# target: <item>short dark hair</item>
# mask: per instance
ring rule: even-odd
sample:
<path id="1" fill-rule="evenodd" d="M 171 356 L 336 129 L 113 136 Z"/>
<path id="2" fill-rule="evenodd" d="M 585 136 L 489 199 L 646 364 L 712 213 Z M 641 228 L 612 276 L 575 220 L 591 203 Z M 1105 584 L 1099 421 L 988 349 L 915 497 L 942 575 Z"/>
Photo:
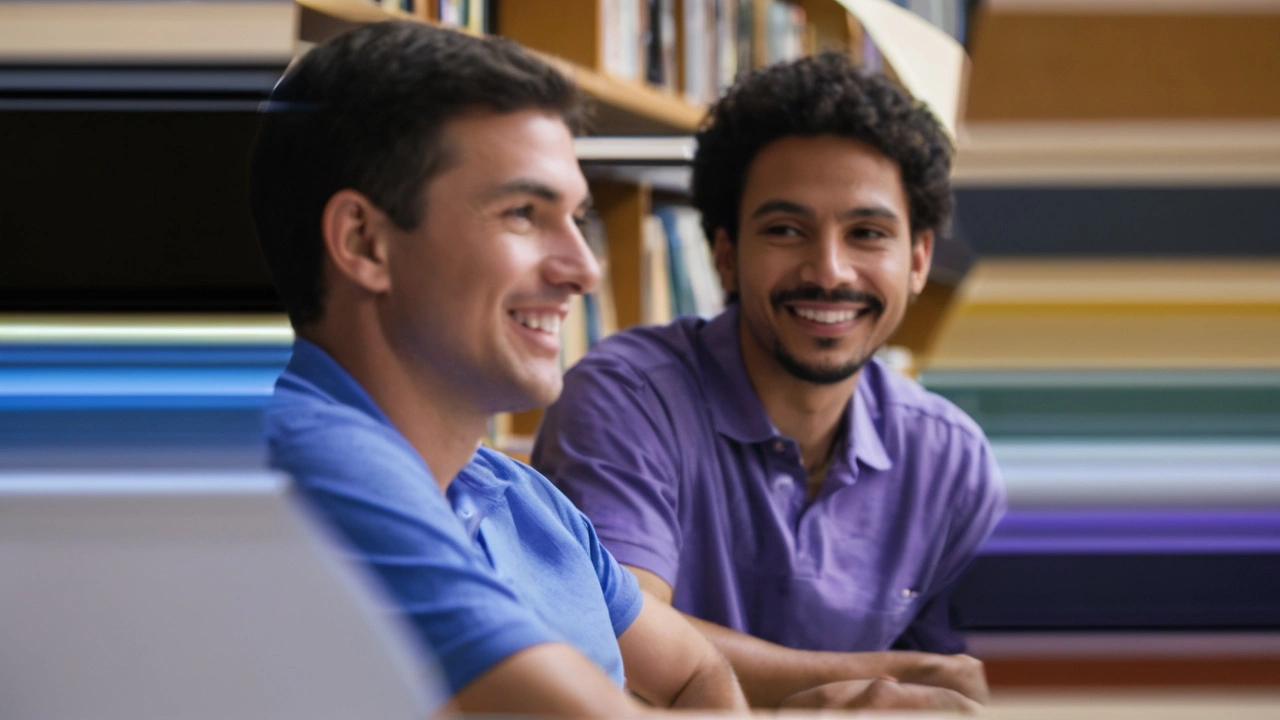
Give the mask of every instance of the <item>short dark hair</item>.
<path id="1" fill-rule="evenodd" d="M 909 223 L 913 237 L 925 230 L 942 231 L 954 207 L 949 180 L 952 148 L 949 140 L 927 108 L 880 74 L 864 72 L 847 55 L 829 52 L 760 69 L 731 88 L 713 107 L 698 133 L 692 176 L 693 203 L 701 213 L 704 230 L 712 242 L 716 228 L 724 228 L 733 242 L 737 242 L 739 213 L 747 172 L 761 148 L 783 137 L 833 135 L 865 142 L 899 164 L 909 206 Z"/>
<path id="2" fill-rule="evenodd" d="M 250 198 L 257 233 L 270 270 L 295 328 L 307 326 L 322 317 L 323 303 L 321 215 L 330 197 L 346 188 L 363 193 L 404 230 L 415 228 L 425 213 L 420 193 L 430 178 L 448 168 L 453 159 L 442 138 L 445 123 L 467 112 L 479 110 L 507 113 L 535 108 L 559 115 L 575 133 L 581 130 L 586 110 L 576 86 L 561 73 L 507 39 L 476 37 L 407 20 L 362 26 L 342 34 L 305 54 L 280 80 L 265 107 L 250 167 Z"/>

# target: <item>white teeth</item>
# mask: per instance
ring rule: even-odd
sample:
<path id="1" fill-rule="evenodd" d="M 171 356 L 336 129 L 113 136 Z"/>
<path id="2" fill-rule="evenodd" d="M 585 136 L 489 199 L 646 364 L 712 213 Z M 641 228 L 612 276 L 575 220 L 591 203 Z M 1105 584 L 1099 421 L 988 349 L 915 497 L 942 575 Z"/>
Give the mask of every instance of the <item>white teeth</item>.
<path id="1" fill-rule="evenodd" d="M 559 334 L 561 323 L 561 318 L 559 314 L 553 313 L 542 313 L 538 314 L 532 313 L 512 312 L 512 317 L 520 324 L 531 329 L 552 334 Z"/>
<path id="2" fill-rule="evenodd" d="M 805 308 L 794 308 L 793 310 L 798 316 L 808 320 L 825 324 L 832 324 L 850 321 L 856 317 L 857 312 L 852 310 L 833 311 L 831 310 L 816 310 Z"/>

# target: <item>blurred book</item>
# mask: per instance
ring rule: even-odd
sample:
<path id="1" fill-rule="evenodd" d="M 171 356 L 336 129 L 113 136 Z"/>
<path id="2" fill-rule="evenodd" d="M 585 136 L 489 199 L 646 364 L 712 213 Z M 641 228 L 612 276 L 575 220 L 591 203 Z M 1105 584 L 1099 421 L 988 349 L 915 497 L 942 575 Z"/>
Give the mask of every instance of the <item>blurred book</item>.
<path id="1" fill-rule="evenodd" d="M 683 0 L 681 7 L 682 14 L 681 23 L 682 38 L 681 43 L 683 53 L 682 86 L 686 101 L 696 105 L 708 101 L 710 79 L 714 69 L 709 62 L 710 52 L 714 51 L 714 44 L 708 41 L 713 39 L 708 36 L 707 13 L 708 4 L 714 6 L 714 0 Z"/>
<path id="2" fill-rule="evenodd" d="M 605 72 L 622 79 L 637 80 L 642 79 L 642 58 L 648 47 L 642 43 L 647 24 L 647 4 L 641 0 L 601 0 L 602 32 L 602 56 Z"/>
<path id="3" fill-rule="evenodd" d="M 667 324 L 674 316 L 670 278 L 668 244 L 662 221 L 656 216 L 650 215 L 645 218 L 643 229 L 643 246 L 641 264 L 641 324 Z"/>
<path id="4" fill-rule="evenodd" d="M 736 74 L 735 79 L 739 79 L 749 74 L 755 66 L 755 28 L 756 16 L 754 0 L 737 0 L 736 5 L 737 10 L 736 25 Z"/>
<path id="5" fill-rule="evenodd" d="M 600 280 L 596 289 L 584 297 L 584 308 L 588 346 L 592 346 L 608 335 L 618 330 L 618 324 L 611 278 L 611 270 L 606 235 L 603 221 L 594 213 L 589 213 L 586 220 L 583 231 L 584 238 L 595 255 L 600 266 Z"/>
<path id="6" fill-rule="evenodd" d="M 672 205 L 655 207 L 654 214 L 660 221 L 667 240 L 668 268 L 668 283 L 671 295 L 672 310 L 675 315 L 694 315 L 708 318 L 717 314 L 723 309 L 723 292 L 716 272 L 710 247 L 703 232 L 699 213 L 693 207 Z"/>
<path id="7" fill-rule="evenodd" d="M 568 370 L 585 354 L 589 347 L 588 316 L 585 308 L 583 295 L 575 295 L 571 297 L 569 311 L 562 322 L 561 333 L 561 350 L 560 357 L 562 370 Z"/>
<path id="8" fill-rule="evenodd" d="M 442 24 L 458 27 L 463 27 L 466 25 L 465 18 L 466 0 L 438 0 L 437 12 L 437 16 Z"/>
<path id="9" fill-rule="evenodd" d="M 646 79 L 653 85 L 670 90 L 676 90 L 676 31 L 675 0 L 645 0 L 647 7 L 646 60 Z"/>
<path id="10" fill-rule="evenodd" d="M 766 62 L 770 64 L 794 60 L 807 54 L 807 40 L 808 32 L 806 14 L 803 8 L 793 3 L 780 0 L 769 0 L 766 16 Z"/>

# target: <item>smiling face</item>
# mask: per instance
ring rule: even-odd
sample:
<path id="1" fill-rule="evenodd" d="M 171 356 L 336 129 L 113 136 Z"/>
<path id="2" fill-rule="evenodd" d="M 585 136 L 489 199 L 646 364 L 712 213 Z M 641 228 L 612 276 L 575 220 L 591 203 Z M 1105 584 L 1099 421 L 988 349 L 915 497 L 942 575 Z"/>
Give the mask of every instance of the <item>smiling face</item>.
<path id="1" fill-rule="evenodd" d="M 913 244 L 908 219 L 908 203 L 897 164 L 866 144 L 837 136 L 787 137 L 765 145 L 749 166 L 739 211 L 739 230 L 736 246 L 721 228 L 715 238 L 716 263 L 726 290 L 738 293 L 746 364 L 770 363 L 793 377 L 814 384 L 836 384 L 854 376 L 871 354 L 884 344 L 900 324 L 911 298 L 922 290 L 928 273 L 933 243 L 932 231 L 921 232 Z"/>
<path id="2" fill-rule="evenodd" d="M 380 318 L 395 353 L 409 368 L 419 368 L 485 413 L 520 410 L 551 403 L 561 391 L 560 328 L 572 295 L 592 290 L 599 278 L 599 267 L 577 227 L 588 202 L 588 188 L 578 166 L 571 133 L 559 117 L 532 110 L 509 114 L 475 113 L 446 123 L 443 143 L 450 154 L 449 168 L 430 179 L 425 189 L 425 214 L 417 229 L 394 232 L 388 250 L 391 288 L 381 299 Z"/>

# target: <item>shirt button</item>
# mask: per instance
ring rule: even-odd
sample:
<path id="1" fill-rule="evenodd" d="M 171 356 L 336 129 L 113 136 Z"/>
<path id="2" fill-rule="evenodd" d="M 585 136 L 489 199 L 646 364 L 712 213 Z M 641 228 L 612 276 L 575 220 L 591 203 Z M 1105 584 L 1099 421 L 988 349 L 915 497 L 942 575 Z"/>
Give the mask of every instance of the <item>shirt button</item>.
<path id="1" fill-rule="evenodd" d="M 472 509 L 466 508 L 461 509 L 457 512 L 459 516 L 464 519 L 468 519 L 472 517 L 473 513 Z"/>
<path id="2" fill-rule="evenodd" d="M 791 477 L 784 475 L 780 475 L 774 478 L 773 485 L 774 490 L 781 491 L 790 488 L 793 482 Z"/>
<path id="3" fill-rule="evenodd" d="M 782 453 L 785 449 L 785 443 L 781 440 L 776 440 L 773 444 L 773 448 L 775 452 Z"/>

